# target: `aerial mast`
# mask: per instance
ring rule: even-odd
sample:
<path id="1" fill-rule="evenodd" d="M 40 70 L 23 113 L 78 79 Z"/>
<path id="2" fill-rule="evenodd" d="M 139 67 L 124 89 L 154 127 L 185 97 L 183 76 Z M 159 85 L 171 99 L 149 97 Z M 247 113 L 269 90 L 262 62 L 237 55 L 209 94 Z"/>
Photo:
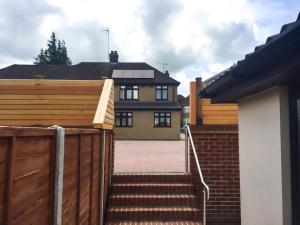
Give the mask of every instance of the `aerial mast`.
<path id="1" fill-rule="evenodd" d="M 110 42 L 109 44 L 110 39 L 109 41 L 110 37 L 110 32 L 108 27 L 102 30 L 107 33 L 107 56 L 109 61 L 109 55 L 110 51 L 109 47 L 111 46 L 109 46 Z"/>

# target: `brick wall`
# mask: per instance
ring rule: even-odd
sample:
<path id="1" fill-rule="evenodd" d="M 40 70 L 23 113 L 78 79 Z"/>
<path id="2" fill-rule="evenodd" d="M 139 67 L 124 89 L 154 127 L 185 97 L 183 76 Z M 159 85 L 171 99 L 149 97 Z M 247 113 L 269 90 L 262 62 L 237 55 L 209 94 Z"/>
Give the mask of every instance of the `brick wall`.
<path id="1" fill-rule="evenodd" d="M 207 183 L 210 189 L 210 198 L 207 204 L 207 220 L 210 221 L 235 222 L 240 223 L 240 195 L 239 172 L 238 136 L 238 130 L 237 126 L 227 125 L 202 125 L 204 126 L 192 128 L 192 134 L 203 174 L 205 182 Z M 199 183 L 198 175 L 193 158 L 191 157 L 191 170 L 195 187 L 201 201 L 202 201 L 202 191 L 203 189 Z"/>

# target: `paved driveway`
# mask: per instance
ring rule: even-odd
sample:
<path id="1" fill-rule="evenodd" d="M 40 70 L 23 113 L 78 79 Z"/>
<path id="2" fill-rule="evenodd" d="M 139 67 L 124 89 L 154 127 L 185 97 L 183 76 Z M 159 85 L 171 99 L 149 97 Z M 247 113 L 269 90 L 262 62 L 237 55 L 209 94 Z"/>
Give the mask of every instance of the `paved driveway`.
<path id="1" fill-rule="evenodd" d="M 184 144 L 184 139 L 176 141 L 135 141 L 115 140 L 115 172 L 184 172 L 184 151 L 185 153 Z"/>

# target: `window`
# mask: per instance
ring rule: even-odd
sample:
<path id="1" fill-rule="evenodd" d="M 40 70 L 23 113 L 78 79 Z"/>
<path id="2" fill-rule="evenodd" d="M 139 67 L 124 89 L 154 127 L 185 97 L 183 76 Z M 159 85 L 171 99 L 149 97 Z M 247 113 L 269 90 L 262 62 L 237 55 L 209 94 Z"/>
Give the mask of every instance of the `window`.
<path id="1" fill-rule="evenodd" d="M 171 127 L 171 113 L 169 112 L 155 112 L 154 115 L 154 127 Z"/>
<path id="2" fill-rule="evenodd" d="M 115 116 L 116 118 L 116 127 L 132 127 L 133 125 L 133 113 L 131 112 L 116 112 Z"/>
<path id="3" fill-rule="evenodd" d="M 183 111 L 185 113 L 189 113 L 189 108 L 190 110 L 189 106 L 184 106 Z"/>
<path id="4" fill-rule="evenodd" d="M 138 86 L 120 86 L 120 100 L 138 100 L 139 98 L 139 91 Z"/>
<path id="5" fill-rule="evenodd" d="M 156 86 L 155 93 L 156 100 L 167 100 L 168 98 L 168 86 Z"/>

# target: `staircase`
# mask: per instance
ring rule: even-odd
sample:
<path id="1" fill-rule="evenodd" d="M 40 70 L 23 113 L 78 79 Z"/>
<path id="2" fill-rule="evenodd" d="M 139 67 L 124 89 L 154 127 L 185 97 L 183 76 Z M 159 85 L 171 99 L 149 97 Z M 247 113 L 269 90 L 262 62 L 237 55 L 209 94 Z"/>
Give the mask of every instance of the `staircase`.
<path id="1" fill-rule="evenodd" d="M 117 174 L 112 177 L 112 187 L 110 193 L 107 212 L 106 211 L 107 225 L 128 224 L 164 224 L 168 225 L 175 224 L 189 225 L 193 224 L 197 225 L 201 225 L 202 218 L 199 204 L 193 191 L 193 187 L 191 181 L 191 175 L 182 173 L 148 174 Z"/>

